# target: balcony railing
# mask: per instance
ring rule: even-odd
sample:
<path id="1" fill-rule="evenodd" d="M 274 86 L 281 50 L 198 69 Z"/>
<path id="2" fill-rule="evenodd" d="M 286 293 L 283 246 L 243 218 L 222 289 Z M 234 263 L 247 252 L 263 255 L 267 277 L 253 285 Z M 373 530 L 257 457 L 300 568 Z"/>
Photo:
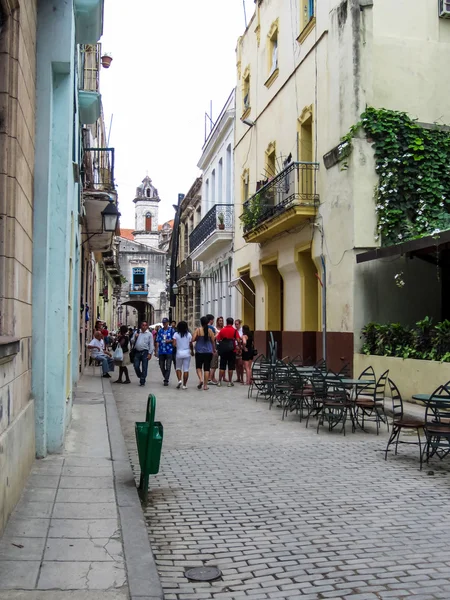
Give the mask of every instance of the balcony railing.
<path id="1" fill-rule="evenodd" d="M 97 92 L 99 91 L 99 75 L 101 55 L 101 44 L 94 44 L 92 45 L 86 44 L 80 46 L 80 68 L 79 73 L 80 81 L 79 86 L 81 90 Z"/>
<path id="2" fill-rule="evenodd" d="M 233 205 L 227 204 L 218 204 L 212 207 L 190 235 L 189 240 L 190 253 L 213 234 L 222 230 L 230 232 L 233 231 L 234 219 L 234 209 Z"/>
<path id="3" fill-rule="evenodd" d="M 244 203 L 243 212 L 240 218 L 243 223 L 244 233 L 250 232 L 263 223 L 279 215 L 293 207 L 313 207 L 317 206 L 319 199 L 316 189 L 316 173 L 320 163 L 300 162 L 293 162 L 271 180 L 263 186 L 248 200 Z"/>
<path id="4" fill-rule="evenodd" d="M 84 148 L 81 176 L 84 190 L 99 191 L 115 191 L 114 174 L 114 148 Z"/>
<path id="5" fill-rule="evenodd" d="M 198 261 L 194 261 L 190 258 L 186 258 L 177 268 L 177 281 L 191 274 L 195 274 L 200 273 L 200 265 Z"/>
<path id="6" fill-rule="evenodd" d="M 129 287 L 129 294 L 132 295 L 143 295 L 147 296 L 149 287 L 148 284 L 130 284 Z"/>

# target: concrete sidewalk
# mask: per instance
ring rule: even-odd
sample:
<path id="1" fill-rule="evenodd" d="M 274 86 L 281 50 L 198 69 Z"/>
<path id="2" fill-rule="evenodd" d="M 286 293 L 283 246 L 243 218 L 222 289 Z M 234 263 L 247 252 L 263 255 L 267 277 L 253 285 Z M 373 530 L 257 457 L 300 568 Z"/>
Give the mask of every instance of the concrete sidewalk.
<path id="1" fill-rule="evenodd" d="M 109 380 L 88 375 L 83 377 L 78 387 L 73 408 L 73 418 L 64 454 L 36 461 L 21 499 L 7 526 L 0 544 L 0 599 L 17 600 L 155 600 L 163 597 L 125 445 Z"/>

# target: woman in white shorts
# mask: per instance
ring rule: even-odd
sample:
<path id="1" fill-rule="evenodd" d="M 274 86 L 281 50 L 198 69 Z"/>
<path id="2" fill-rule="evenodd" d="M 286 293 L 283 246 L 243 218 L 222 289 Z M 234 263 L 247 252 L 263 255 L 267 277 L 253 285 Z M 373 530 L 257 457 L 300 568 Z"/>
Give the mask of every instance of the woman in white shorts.
<path id="1" fill-rule="evenodd" d="M 188 324 L 184 321 L 180 321 L 177 327 L 177 331 L 173 337 L 173 345 L 176 349 L 176 372 L 178 380 L 177 389 L 184 388 L 182 389 L 187 389 L 187 383 L 189 375 L 189 370 L 191 357 L 193 354 L 192 335 L 188 330 Z"/>

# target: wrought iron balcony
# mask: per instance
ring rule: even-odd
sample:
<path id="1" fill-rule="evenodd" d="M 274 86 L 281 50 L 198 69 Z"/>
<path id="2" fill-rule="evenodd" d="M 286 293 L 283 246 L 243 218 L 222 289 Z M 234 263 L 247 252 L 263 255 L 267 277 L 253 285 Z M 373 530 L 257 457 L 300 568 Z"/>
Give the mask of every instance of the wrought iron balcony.
<path id="1" fill-rule="evenodd" d="M 320 196 L 316 192 L 316 176 L 319 164 L 307 162 L 293 162 L 271 180 L 263 186 L 248 200 L 244 203 L 243 212 L 240 218 L 243 224 L 244 238 L 247 242 L 259 242 L 264 241 L 281 232 L 294 227 L 307 219 L 315 216 Z"/>
<path id="2" fill-rule="evenodd" d="M 148 284 L 130 284 L 129 287 L 129 295 L 132 296 L 147 296 L 149 287 Z"/>
<path id="3" fill-rule="evenodd" d="M 229 204 L 217 204 L 211 208 L 190 235 L 189 240 L 190 252 L 192 252 L 214 234 L 221 231 L 232 232 L 234 223 L 234 206 Z"/>
<path id="4" fill-rule="evenodd" d="M 81 175 L 84 191 L 100 191 L 115 192 L 114 173 L 114 148 L 84 148 Z"/>
<path id="5" fill-rule="evenodd" d="M 193 261 L 189 257 L 183 261 L 177 268 L 177 273 L 176 275 L 177 281 L 190 275 L 194 275 L 195 276 L 200 274 L 200 265 L 197 261 Z"/>

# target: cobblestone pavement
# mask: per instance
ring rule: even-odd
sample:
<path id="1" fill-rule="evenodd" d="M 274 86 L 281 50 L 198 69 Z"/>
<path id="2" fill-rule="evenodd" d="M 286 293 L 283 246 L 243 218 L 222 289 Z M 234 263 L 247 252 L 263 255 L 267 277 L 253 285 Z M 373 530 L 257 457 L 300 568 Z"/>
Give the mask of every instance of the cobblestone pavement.
<path id="1" fill-rule="evenodd" d="M 193 374 L 190 390 L 176 390 L 174 374 L 169 388 L 164 388 L 155 360 L 151 362 L 146 390 L 138 387 L 135 376 L 131 385 L 113 386 L 132 464 L 137 465 L 133 422 L 144 418 L 147 395 L 151 390 L 157 397 L 157 419 L 163 422 L 165 434 L 160 475 L 151 479 L 149 503 L 145 511 L 149 534 L 167 600 L 264 598 L 313 600 L 326 599 L 379 600 L 412 597 L 417 600 L 450 599 L 450 516 L 450 462 L 434 460 L 420 473 L 417 446 L 400 446 L 400 454 L 383 459 L 387 436 L 385 430 L 377 438 L 375 430 L 344 435 L 306 427 L 294 415 L 282 422 L 279 409 L 269 410 L 266 403 L 247 398 L 247 389 L 241 386 L 197 391 Z M 224 576 L 214 583 L 190 583 L 183 575 L 187 567 L 216 564 Z"/>

